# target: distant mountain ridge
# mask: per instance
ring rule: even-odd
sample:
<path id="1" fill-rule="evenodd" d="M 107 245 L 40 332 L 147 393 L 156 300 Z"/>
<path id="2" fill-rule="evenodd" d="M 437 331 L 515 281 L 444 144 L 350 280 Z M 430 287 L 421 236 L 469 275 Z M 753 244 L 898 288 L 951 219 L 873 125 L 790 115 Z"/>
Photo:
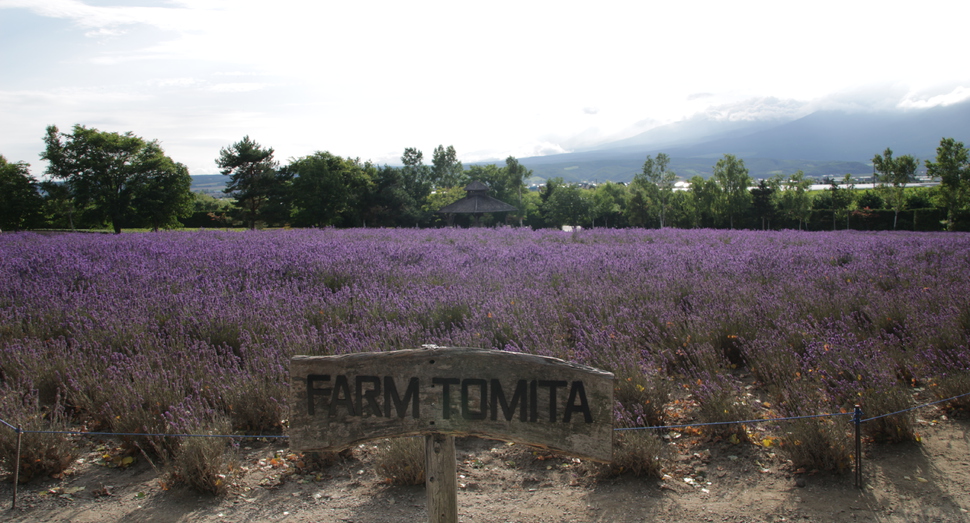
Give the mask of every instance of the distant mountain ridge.
<path id="1" fill-rule="evenodd" d="M 692 119 L 652 129 L 633 137 L 599 146 L 592 150 L 563 154 L 519 159 L 520 163 L 533 170 L 533 175 L 546 179 L 557 175 L 567 181 L 630 181 L 635 173 L 640 171 L 645 157 L 662 152 L 671 157 L 671 166 L 681 177 L 708 176 L 717 160 L 725 154 L 733 154 L 743 159 L 752 176 L 756 178 L 792 173 L 800 169 L 809 175 L 816 176 L 871 173 L 871 159 L 889 147 L 897 155 L 910 154 L 921 160 L 934 158 L 941 138 L 950 137 L 970 144 L 970 101 L 952 105 L 930 108 L 872 112 L 817 111 L 800 118 L 720 122 Z"/>
<path id="2" fill-rule="evenodd" d="M 671 157 L 671 167 L 680 177 L 709 176 L 716 161 L 725 154 L 733 154 L 743 159 L 752 177 L 763 178 L 779 174 L 786 175 L 801 170 L 811 177 L 841 176 L 847 173 L 864 175 L 872 172 L 871 159 L 889 147 L 896 155 L 911 154 L 921 161 L 935 158 L 935 150 L 942 138 L 949 136 L 970 145 L 970 100 L 957 104 L 930 108 L 870 112 L 818 111 L 799 117 L 774 116 L 768 119 L 734 119 L 701 115 L 649 130 L 629 138 L 570 153 L 524 158 L 518 160 L 539 178 L 561 177 L 568 182 L 629 182 L 641 169 L 646 156 L 663 152 Z M 220 175 L 193 175 L 193 189 L 221 197 L 227 177 Z"/>

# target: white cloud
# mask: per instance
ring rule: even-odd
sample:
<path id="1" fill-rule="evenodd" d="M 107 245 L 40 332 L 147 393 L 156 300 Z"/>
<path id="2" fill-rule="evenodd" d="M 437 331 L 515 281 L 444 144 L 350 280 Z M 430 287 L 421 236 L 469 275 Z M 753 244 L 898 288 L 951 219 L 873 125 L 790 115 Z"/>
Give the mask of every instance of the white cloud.
<path id="1" fill-rule="evenodd" d="M 192 21 L 195 17 L 188 8 L 120 6 L 109 7 L 89 5 L 79 0 L 0 0 L 0 8 L 25 8 L 41 16 L 71 20 L 82 28 L 109 28 L 122 25 L 146 24 L 165 29 L 183 29 L 198 28 Z"/>
<path id="2" fill-rule="evenodd" d="M 730 104 L 710 107 L 701 114 L 714 120 L 731 121 L 749 121 L 782 120 L 794 119 L 808 114 L 810 110 L 805 102 L 789 99 L 784 100 L 773 97 L 759 97 L 745 100 Z"/>
<path id="3" fill-rule="evenodd" d="M 222 83 L 213 85 L 207 88 L 210 91 L 220 93 L 241 93 L 261 90 L 267 87 L 267 84 L 259 83 L 254 83 L 241 82 L 237 83 Z"/>
<path id="4" fill-rule="evenodd" d="M 150 85 L 162 88 L 175 87 L 189 87 L 199 85 L 201 80 L 194 78 L 165 78 L 161 79 L 153 79 L 148 82 Z"/>
<path id="5" fill-rule="evenodd" d="M 127 33 L 128 31 L 120 29 L 115 29 L 103 27 L 100 27 L 95 30 L 89 31 L 84 34 L 85 37 L 91 38 L 95 38 L 114 37 L 121 36 Z"/>
<path id="6" fill-rule="evenodd" d="M 947 106 L 966 101 L 970 98 L 970 87 L 958 86 L 949 92 L 928 97 L 924 97 L 917 94 L 913 94 L 899 102 L 899 107 L 907 109 L 923 109 L 941 106 Z"/>
<path id="7" fill-rule="evenodd" d="M 689 101 L 700 100 L 713 97 L 714 96 L 712 93 L 704 92 L 702 93 L 694 93 L 690 94 L 685 98 Z"/>
<path id="8" fill-rule="evenodd" d="M 59 107 L 80 107 L 94 105 L 109 100 L 115 103 L 124 102 L 143 102 L 151 99 L 151 95 L 121 90 L 113 90 L 102 88 L 55 88 L 46 90 L 0 91 L 0 107 L 10 110 L 22 108 L 42 106 L 54 108 Z"/>
<path id="9" fill-rule="evenodd" d="M 565 153 L 570 151 L 565 149 L 557 143 L 544 142 L 540 142 L 532 145 L 531 149 L 524 149 L 522 154 L 518 157 L 538 156 L 542 156 Z"/>
<path id="10" fill-rule="evenodd" d="M 874 82 L 869 84 L 841 89 L 819 97 L 811 101 L 810 106 L 811 110 L 833 110 L 851 113 L 858 112 L 867 112 L 891 110 L 896 109 L 901 101 L 905 98 L 908 88 L 900 82 Z"/>

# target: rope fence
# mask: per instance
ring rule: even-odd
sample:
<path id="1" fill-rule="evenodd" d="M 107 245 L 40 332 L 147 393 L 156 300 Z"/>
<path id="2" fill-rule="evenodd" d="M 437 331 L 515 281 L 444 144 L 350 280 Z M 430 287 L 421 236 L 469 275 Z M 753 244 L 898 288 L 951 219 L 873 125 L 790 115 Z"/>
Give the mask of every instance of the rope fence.
<path id="1" fill-rule="evenodd" d="M 953 397 L 927 403 L 921 405 L 898 411 L 860 420 L 863 422 L 871 421 L 882 418 L 915 410 L 925 407 L 958 399 L 963 397 L 970 396 L 970 391 Z"/>
<path id="2" fill-rule="evenodd" d="M 286 435 L 235 435 L 213 434 L 164 433 L 123 433 L 101 432 L 73 431 L 24 430 L 22 432 L 28 434 L 53 434 L 83 436 L 113 436 L 136 437 L 174 437 L 189 438 L 193 437 L 206 438 L 255 439 L 286 439 L 290 437 Z M 12 426 L 0 419 L 5 425 Z"/>
<path id="3" fill-rule="evenodd" d="M 788 421 L 803 419 L 844 416 L 854 414 L 846 412 L 847 413 L 840 413 L 824 414 L 800 416 L 756 419 L 734 421 L 698 423 L 674 425 L 664 425 L 640 427 L 631 427 L 615 428 L 614 431 L 648 430 L 655 429 L 668 429 L 697 427 L 738 424 L 752 424 L 769 422 Z"/>
<path id="4" fill-rule="evenodd" d="M 856 405 L 853 412 L 847 412 L 731 421 L 615 428 L 613 431 L 664 430 L 725 425 L 771 423 L 830 417 L 851 416 L 855 431 L 855 486 L 863 489 L 861 451 L 861 427 L 862 423 L 905 413 L 970 396 L 970 391 L 959 395 L 918 405 L 902 410 L 865 418 L 861 407 Z M 70 431 L 26 430 L 20 426 L 16 426 L 1 418 L 0 423 L 17 433 L 16 454 L 14 464 L 14 482 L 11 509 L 16 509 L 19 474 L 19 469 L 22 435 L 27 434 L 46 434 L 80 436 L 115 437 L 167 437 L 192 438 L 264 439 L 289 439 L 288 435 L 175 434 L 167 433 L 124 433 L 102 432 Z"/>

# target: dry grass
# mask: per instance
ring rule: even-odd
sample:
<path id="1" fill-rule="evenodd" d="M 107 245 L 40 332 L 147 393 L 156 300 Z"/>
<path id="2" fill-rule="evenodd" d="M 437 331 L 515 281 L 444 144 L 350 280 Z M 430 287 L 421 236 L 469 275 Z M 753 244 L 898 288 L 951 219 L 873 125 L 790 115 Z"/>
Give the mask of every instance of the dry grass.
<path id="1" fill-rule="evenodd" d="M 174 484 L 185 485 L 203 493 L 220 494 L 226 493 L 236 466 L 235 454 L 230 447 L 230 440 L 222 437 L 193 437 L 184 439 L 175 451 L 170 463 L 169 479 Z M 209 434 L 228 434 L 231 425 L 228 420 L 214 421 L 204 430 L 194 431 L 198 433 Z"/>
<path id="2" fill-rule="evenodd" d="M 19 464 L 19 483 L 25 483 L 35 478 L 60 474 L 72 464 L 79 454 L 72 437 L 64 434 L 56 434 L 37 432 L 26 432 L 21 435 L 21 450 Z M 23 431 L 65 431 L 70 430 L 58 396 L 51 407 L 40 407 L 36 394 L 30 394 L 24 399 L 13 393 L 0 395 L 0 416 L 12 424 L 20 426 Z M 6 464 L 8 469 L 13 470 L 17 446 L 17 432 L 4 426 L 0 428 L 0 457 Z"/>
<path id="3" fill-rule="evenodd" d="M 851 439 L 849 435 L 850 427 L 845 418 L 828 418 L 817 418 L 801 419 L 788 422 L 783 426 L 784 432 L 781 437 L 780 451 L 791 460 L 794 467 L 809 470 L 823 470 L 843 473 L 851 467 Z"/>
<path id="4" fill-rule="evenodd" d="M 588 462 L 588 472 L 594 476 L 609 477 L 627 474 L 637 477 L 645 476 L 652 477 L 659 477 L 662 463 L 661 456 L 663 449 L 663 443 L 654 430 L 630 430 L 615 432 L 612 463 L 606 464 L 600 464 L 593 462 Z"/>
<path id="5" fill-rule="evenodd" d="M 374 463 L 378 473 L 391 484 L 404 486 L 425 484 L 425 437 L 419 437 L 396 438 L 384 440 L 377 443 L 377 450 Z"/>

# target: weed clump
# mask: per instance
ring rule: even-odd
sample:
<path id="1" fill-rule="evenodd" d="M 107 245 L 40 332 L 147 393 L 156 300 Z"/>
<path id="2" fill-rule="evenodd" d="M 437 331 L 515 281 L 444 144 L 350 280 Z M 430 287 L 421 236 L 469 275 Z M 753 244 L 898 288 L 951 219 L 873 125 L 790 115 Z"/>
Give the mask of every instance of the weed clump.
<path id="1" fill-rule="evenodd" d="M 377 452 L 375 458 L 375 466 L 379 475 L 383 477 L 388 483 L 401 486 L 419 485 L 425 483 L 425 438 L 419 437 L 395 438 L 380 441 L 377 445 Z"/>
<path id="2" fill-rule="evenodd" d="M 897 443 L 918 441 L 918 436 L 915 430 L 915 417 L 913 411 L 901 412 L 912 406 L 912 399 L 905 389 L 895 387 L 882 390 L 868 389 L 863 393 L 863 405 L 867 412 L 882 414 L 892 414 L 870 420 L 863 424 L 863 431 L 877 442 Z"/>
<path id="3" fill-rule="evenodd" d="M 204 435 L 184 439 L 174 451 L 171 459 L 168 477 L 172 484 L 184 485 L 200 492 L 219 495 L 226 493 L 236 467 L 235 453 L 231 447 L 229 439 L 212 435 L 227 434 L 231 426 L 227 419 L 212 420 L 207 425 L 197 424 L 187 427 L 194 434 Z"/>
<path id="4" fill-rule="evenodd" d="M 691 390 L 698 402 L 698 417 L 701 422 L 711 424 L 704 427 L 705 432 L 714 438 L 721 438 L 745 442 L 749 440 L 744 424 L 734 422 L 752 419 L 752 409 L 744 400 L 745 396 L 739 383 L 729 375 L 725 374 L 704 372 L 697 375 L 692 384 Z"/>
<path id="5" fill-rule="evenodd" d="M 595 475 L 606 477 L 612 477 L 627 474 L 637 477 L 657 477 L 661 475 L 663 443 L 654 430 L 630 430 L 617 432 L 614 436 L 613 459 L 609 464 L 598 464 L 590 462 L 590 472 Z"/>
<path id="6" fill-rule="evenodd" d="M 79 454 L 72 439 L 69 435 L 40 432 L 32 432 L 21 435 L 20 461 L 14 464 L 17 447 L 17 432 L 6 427 L 0 427 L 0 456 L 9 468 L 19 467 L 19 483 L 26 483 L 35 478 L 62 474 L 74 461 Z M 10 390 L 0 391 L 0 418 L 20 427 L 25 431 L 65 431 L 69 429 L 66 416 L 58 394 L 52 406 L 40 408 L 36 390 L 22 395 Z"/>
<path id="7" fill-rule="evenodd" d="M 664 424 L 664 407 L 668 400 L 673 387 L 671 380 L 657 372 L 649 374 L 635 370 L 622 369 L 617 372 L 616 384 L 614 390 L 614 400 L 621 412 L 621 419 L 625 419 L 632 426 L 658 426 Z"/>
<path id="8" fill-rule="evenodd" d="M 840 473 L 845 472 L 851 465 L 850 439 L 847 426 L 844 419 L 822 418 L 809 418 L 787 422 L 782 433 L 780 450 L 792 463 L 797 468 L 832 471 Z"/>

